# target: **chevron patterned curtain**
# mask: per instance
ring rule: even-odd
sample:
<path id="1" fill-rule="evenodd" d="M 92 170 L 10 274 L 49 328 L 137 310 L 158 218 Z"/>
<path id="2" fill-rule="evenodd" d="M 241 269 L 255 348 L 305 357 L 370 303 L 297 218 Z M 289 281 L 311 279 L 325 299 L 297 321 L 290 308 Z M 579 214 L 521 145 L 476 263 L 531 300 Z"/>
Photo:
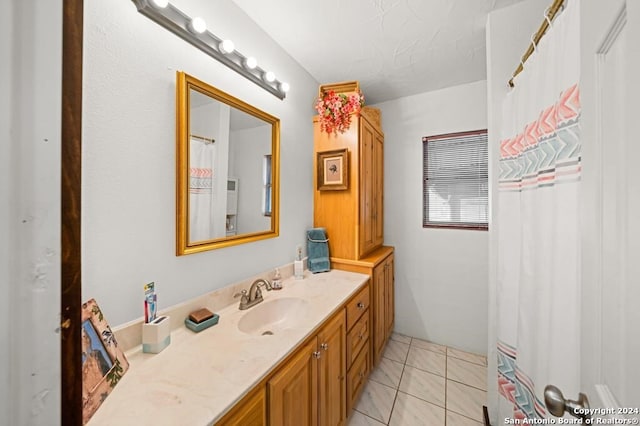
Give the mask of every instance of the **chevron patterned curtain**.
<path id="1" fill-rule="evenodd" d="M 214 237 L 212 219 L 214 215 L 212 210 L 213 196 L 213 165 L 215 161 L 216 147 L 214 144 L 206 144 L 202 141 L 197 139 L 190 139 L 190 155 L 189 159 L 190 165 L 189 176 L 190 180 L 189 189 L 189 242 L 208 240 Z"/>
<path id="2" fill-rule="evenodd" d="M 498 271 L 497 298 L 499 419 L 539 419 L 548 417 L 542 391 L 547 384 L 553 383 L 570 395 L 579 393 L 580 307 L 580 251 L 580 230 L 578 219 L 581 167 L 580 108 L 579 1 L 570 1 L 554 22 L 516 80 L 514 89 L 506 98 L 503 109 L 499 167 L 498 225 Z"/>

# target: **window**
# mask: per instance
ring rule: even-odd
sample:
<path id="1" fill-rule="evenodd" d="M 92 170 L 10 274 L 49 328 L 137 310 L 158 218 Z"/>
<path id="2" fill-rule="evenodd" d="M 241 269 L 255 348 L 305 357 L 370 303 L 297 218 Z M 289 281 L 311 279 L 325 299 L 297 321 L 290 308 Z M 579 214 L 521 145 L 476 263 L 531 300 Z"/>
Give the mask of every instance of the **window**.
<path id="1" fill-rule="evenodd" d="M 263 216 L 271 216 L 272 210 L 272 169 L 271 165 L 272 155 L 265 155 L 263 161 L 263 180 L 264 184 L 263 195 Z"/>
<path id="2" fill-rule="evenodd" d="M 488 150 L 486 129 L 478 131 L 423 137 L 423 227 L 436 227 L 470 229 L 488 229 Z"/>

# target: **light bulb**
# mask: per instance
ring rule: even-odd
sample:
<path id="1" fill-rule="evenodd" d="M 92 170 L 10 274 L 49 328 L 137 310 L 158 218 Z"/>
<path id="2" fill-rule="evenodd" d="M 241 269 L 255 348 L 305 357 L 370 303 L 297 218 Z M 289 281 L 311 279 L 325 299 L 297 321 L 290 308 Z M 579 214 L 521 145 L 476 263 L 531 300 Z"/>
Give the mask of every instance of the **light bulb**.
<path id="1" fill-rule="evenodd" d="M 252 57 L 248 57 L 245 61 L 245 64 L 248 69 L 253 69 L 257 67 L 257 62 L 256 58 Z"/>
<path id="2" fill-rule="evenodd" d="M 168 0 L 152 0 L 153 5 L 159 8 L 165 8 L 168 4 Z"/>
<path id="3" fill-rule="evenodd" d="M 228 40 L 224 40 L 219 44 L 219 48 L 221 52 L 228 54 L 233 52 L 235 48 L 234 43 L 230 40 L 226 39 Z"/>
<path id="4" fill-rule="evenodd" d="M 196 17 L 191 20 L 190 25 L 192 30 L 197 33 L 203 33 L 206 29 L 206 23 L 203 18 L 199 17 Z"/>
<path id="5" fill-rule="evenodd" d="M 284 82 L 283 81 L 280 85 L 281 90 L 286 93 L 287 92 L 290 90 L 290 85 L 288 83 Z"/>
<path id="6" fill-rule="evenodd" d="M 273 82 L 275 79 L 275 74 L 271 71 L 267 71 L 264 75 L 265 80 L 268 82 Z"/>

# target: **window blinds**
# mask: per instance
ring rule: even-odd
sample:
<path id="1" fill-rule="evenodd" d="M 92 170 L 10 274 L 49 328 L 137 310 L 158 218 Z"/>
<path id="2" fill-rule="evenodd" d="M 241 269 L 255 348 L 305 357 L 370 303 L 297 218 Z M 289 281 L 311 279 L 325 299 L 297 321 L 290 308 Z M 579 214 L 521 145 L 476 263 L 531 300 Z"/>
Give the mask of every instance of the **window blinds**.
<path id="1" fill-rule="evenodd" d="M 487 130 L 428 137 L 423 138 L 423 227 L 445 227 L 487 229 L 488 217 L 488 159 Z"/>

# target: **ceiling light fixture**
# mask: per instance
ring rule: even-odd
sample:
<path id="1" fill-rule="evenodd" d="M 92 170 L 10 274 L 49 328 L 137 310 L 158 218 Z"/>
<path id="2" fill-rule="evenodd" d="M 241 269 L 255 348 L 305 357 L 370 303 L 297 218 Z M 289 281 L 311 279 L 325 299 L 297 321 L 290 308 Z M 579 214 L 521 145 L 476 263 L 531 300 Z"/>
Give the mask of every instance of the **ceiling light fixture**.
<path id="1" fill-rule="evenodd" d="M 224 53 L 227 54 L 232 53 L 235 49 L 234 43 L 230 40 L 227 39 L 222 41 L 219 45 L 220 50 Z"/>
<path id="2" fill-rule="evenodd" d="M 255 69 L 257 66 L 257 60 L 253 57 L 247 57 L 245 61 L 245 66 L 249 69 Z"/>
<path id="3" fill-rule="evenodd" d="M 163 8 L 167 7 L 168 3 L 168 0 L 152 0 L 153 5 L 157 6 L 155 7 Z"/>
<path id="4" fill-rule="evenodd" d="M 258 67 L 256 59 L 252 57 L 246 57 L 236 50 L 232 40 L 221 39 L 206 29 L 206 24 L 203 18 L 199 17 L 191 18 L 166 0 L 132 0 L 140 13 L 199 49 L 228 67 L 237 72 L 280 99 L 284 99 L 289 88 L 288 84 L 277 80 L 274 73 Z"/>
<path id="5" fill-rule="evenodd" d="M 199 17 L 194 17 L 196 18 L 191 19 L 189 26 L 190 29 L 194 32 L 200 34 L 206 31 L 206 23 L 203 18 Z"/>

